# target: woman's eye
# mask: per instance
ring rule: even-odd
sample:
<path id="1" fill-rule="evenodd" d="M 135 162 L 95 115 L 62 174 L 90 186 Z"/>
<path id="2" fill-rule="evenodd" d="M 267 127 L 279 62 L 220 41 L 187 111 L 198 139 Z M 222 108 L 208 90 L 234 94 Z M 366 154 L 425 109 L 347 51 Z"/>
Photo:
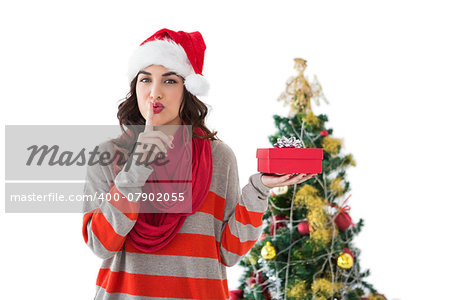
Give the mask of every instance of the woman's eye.
<path id="1" fill-rule="evenodd" d="M 172 79 L 168 79 L 167 81 L 166 79 L 166 82 L 170 82 L 170 84 L 173 84 L 178 83 L 176 81 Z M 142 82 L 150 82 L 150 79 L 146 78 L 143 78 L 139 81 Z"/>

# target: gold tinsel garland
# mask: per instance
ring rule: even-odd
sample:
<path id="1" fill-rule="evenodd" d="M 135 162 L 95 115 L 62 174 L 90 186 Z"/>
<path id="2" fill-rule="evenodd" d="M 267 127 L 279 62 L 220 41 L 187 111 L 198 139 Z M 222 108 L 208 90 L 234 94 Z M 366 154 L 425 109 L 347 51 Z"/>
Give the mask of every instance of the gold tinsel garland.
<path id="1" fill-rule="evenodd" d="M 354 159 L 352 154 L 349 154 L 345 156 L 343 165 L 345 166 L 348 165 L 356 166 L 356 163 Z"/>
<path id="2" fill-rule="evenodd" d="M 319 127 L 320 123 L 320 119 L 316 116 L 314 114 L 312 111 L 308 111 L 306 115 L 303 119 L 304 122 L 308 125 L 312 127 Z"/>
<path id="3" fill-rule="evenodd" d="M 311 287 L 313 294 L 316 295 L 316 299 L 321 299 L 322 296 L 324 300 L 329 298 L 341 288 L 345 285 L 344 284 L 336 282 L 337 283 L 333 283 L 329 280 L 324 278 L 319 278 L 314 281 Z"/>
<path id="4" fill-rule="evenodd" d="M 307 208 L 309 208 L 308 205 L 311 205 L 311 200 L 309 199 L 317 197 L 318 190 L 313 186 L 308 184 L 303 184 L 298 190 L 294 199 L 294 205 L 297 207 L 303 205 L 307 205 Z"/>
<path id="5" fill-rule="evenodd" d="M 343 185 L 343 178 L 339 176 L 338 176 L 334 179 L 333 179 L 329 185 L 329 189 L 336 194 L 337 197 L 339 197 L 343 195 L 345 191 L 345 187 Z"/>
<path id="6" fill-rule="evenodd" d="M 306 281 L 302 280 L 304 281 L 297 280 L 288 290 L 286 295 L 291 299 L 300 299 L 306 296 L 307 294 L 307 292 Z"/>
<path id="7" fill-rule="evenodd" d="M 329 216 L 327 212 L 324 208 L 327 203 L 324 199 L 317 195 L 319 191 L 314 187 L 305 183 L 297 192 L 294 201 L 295 207 L 304 206 L 308 209 L 307 218 L 309 223 L 310 229 L 310 239 L 316 242 L 321 242 L 327 244 L 330 240 L 332 235 L 332 231 L 328 221 Z"/>
<path id="8" fill-rule="evenodd" d="M 338 146 L 341 146 L 343 141 L 342 140 L 337 138 L 333 138 L 329 136 L 327 136 L 323 138 L 322 146 L 324 151 L 330 154 L 331 155 L 337 154 L 339 150 Z"/>

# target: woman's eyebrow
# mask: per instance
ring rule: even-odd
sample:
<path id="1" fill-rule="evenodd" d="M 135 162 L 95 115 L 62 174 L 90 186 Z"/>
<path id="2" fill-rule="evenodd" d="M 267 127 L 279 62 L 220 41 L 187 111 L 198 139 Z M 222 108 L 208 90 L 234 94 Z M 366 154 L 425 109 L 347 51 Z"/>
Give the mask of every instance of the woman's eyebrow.
<path id="1" fill-rule="evenodd" d="M 174 72 L 169 72 L 162 75 L 163 76 L 178 75 Z M 138 74 L 138 75 L 141 74 L 152 75 L 150 72 L 142 71 L 141 70 Z"/>

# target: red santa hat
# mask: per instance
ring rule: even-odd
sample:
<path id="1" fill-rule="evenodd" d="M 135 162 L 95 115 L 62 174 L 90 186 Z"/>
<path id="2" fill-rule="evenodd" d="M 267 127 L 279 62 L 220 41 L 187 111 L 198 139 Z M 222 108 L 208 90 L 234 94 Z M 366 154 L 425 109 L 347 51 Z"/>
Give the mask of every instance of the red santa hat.
<path id="1" fill-rule="evenodd" d="M 175 72 L 185 79 L 184 84 L 187 90 L 192 94 L 196 96 L 206 96 L 209 89 L 209 84 L 202 74 L 204 58 L 204 54 L 206 47 L 201 33 L 197 31 L 191 33 L 180 31 L 173 31 L 165 28 L 158 31 L 141 43 L 139 47 L 134 51 L 129 60 L 128 69 L 128 79 L 130 84 L 139 71 L 153 64 L 158 65 L 162 65 L 171 71 Z"/>

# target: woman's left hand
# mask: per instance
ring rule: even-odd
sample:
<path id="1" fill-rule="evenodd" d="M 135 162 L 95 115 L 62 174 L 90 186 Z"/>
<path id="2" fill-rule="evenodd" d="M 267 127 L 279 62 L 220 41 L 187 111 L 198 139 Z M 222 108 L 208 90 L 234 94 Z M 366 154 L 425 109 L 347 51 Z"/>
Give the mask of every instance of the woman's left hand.
<path id="1" fill-rule="evenodd" d="M 294 174 L 296 173 L 289 173 L 282 175 L 269 175 L 268 173 L 264 173 L 261 177 L 262 183 L 269 188 L 280 187 L 296 184 L 303 182 L 317 175 L 316 173 L 306 174 L 308 173 L 301 173 L 297 175 Z"/>

